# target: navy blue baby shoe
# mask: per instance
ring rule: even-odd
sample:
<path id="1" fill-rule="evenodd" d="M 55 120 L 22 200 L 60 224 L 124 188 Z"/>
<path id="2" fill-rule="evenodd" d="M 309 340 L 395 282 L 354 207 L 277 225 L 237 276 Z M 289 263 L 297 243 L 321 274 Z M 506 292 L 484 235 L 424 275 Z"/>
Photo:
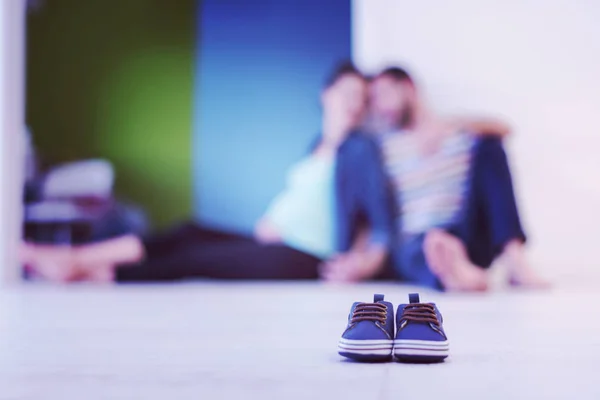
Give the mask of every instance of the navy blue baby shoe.
<path id="1" fill-rule="evenodd" d="M 399 361 L 410 362 L 439 362 L 445 359 L 449 353 L 449 343 L 442 326 L 443 320 L 442 316 L 434 303 L 421 303 L 418 294 L 414 293 L 409 295 L 409 304 L 400 304 L 397 311 L 397 327 L 396 338 L 394 342 L 394 355 Z"/>
<path id="2" fill-rule="evenodd" d="M 385 361 L 391 359 L 392 355 L 394 340 L 394 309 L 391 303 L 384 301 L 384 295 L 375 293 L 373 303 L 367 303 L 357 302 L 352 305 L 348 319 L 348 323 L 347 327 L 338 343 L 338 351 L 341 356 L 360 361 Z"/>

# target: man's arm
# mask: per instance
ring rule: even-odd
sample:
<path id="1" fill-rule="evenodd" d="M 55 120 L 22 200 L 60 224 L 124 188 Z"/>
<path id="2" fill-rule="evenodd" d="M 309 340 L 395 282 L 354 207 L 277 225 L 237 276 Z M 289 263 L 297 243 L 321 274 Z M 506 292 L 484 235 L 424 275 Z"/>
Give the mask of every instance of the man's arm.
<path id="1" fill-rule="evenodd" d="M 495 136 L 504 137 L 510 134 L 512 131 L 511 127 L 505 122 L 499 119 L 480 117 L 452 117 L 450 120 L 453 127 L 457 130 L 462 130 L 471 132 L 477 135 L 490 136 Z"/>

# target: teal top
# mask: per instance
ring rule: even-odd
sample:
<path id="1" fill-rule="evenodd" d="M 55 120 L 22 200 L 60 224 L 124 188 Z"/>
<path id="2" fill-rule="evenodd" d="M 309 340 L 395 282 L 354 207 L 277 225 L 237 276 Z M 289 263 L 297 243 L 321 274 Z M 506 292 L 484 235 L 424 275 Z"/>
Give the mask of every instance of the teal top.
<path id="1" fill-rule="evenodd" d="M 266 213 L 266 217 L 279 231 L 285 244 L 300 251 L 325 259 L 334 254 L 336 248 L 334 226 L 334 180 L 335 160 L 311 155 L 292 166 L 287 175 L 285 188 L 271 203 Z"/>

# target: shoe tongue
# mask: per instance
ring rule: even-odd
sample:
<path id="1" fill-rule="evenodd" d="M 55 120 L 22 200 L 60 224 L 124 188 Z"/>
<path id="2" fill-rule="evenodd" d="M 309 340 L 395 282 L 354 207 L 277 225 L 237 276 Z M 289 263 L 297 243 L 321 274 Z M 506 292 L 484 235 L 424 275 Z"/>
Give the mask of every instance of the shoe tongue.
<path id="1" fill-rule="evenodd" d="M 411 304 L 416 303 L 420 303 L 420 298 L 418 293 L 410 293 L 409 296 L 409 301 Z"/>
<path id="2" fill-rule="evenodd" d="M 374 294 L 374 299 L 373 301 L 374 303 L 381 302 L 384 300 L 384 295 L 382 294 Z"/>

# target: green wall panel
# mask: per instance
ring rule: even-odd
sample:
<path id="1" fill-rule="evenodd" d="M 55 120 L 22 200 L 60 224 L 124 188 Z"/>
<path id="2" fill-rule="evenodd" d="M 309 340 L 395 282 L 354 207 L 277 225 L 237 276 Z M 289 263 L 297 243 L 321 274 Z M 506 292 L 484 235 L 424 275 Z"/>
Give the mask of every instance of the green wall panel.
<path id="1" fill-rule="evenodd" d="M 190 216 L 192 211 L 191 152 L 193 70 L 196 42 L 196 0 L 52 0 L 44 2 L 43 8 L 28 15 L 27 121 L 32 129 L 35 143 L 43 158 L 50 164 L 92 157 L 108 158 L 115 165 L 117 179 L 116 192 L 119 197 L 145 206 L 156 226 L 163 226 Z"/>

